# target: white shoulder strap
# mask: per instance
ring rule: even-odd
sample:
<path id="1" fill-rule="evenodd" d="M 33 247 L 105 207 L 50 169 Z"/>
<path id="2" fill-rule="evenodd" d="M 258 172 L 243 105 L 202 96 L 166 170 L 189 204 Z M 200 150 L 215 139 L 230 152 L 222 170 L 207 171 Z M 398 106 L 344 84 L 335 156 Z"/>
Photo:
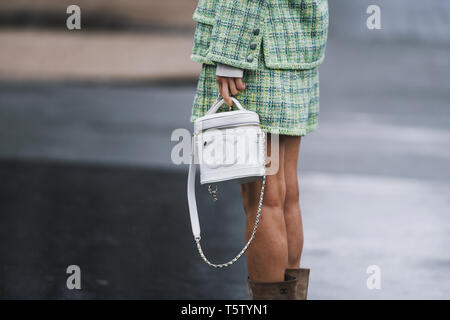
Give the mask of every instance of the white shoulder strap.
<path id="1" fill-rule="evenodd" d="M 196 166 L 195 161 L 195 148 L 196 148 L 194 139 L 193 137 L 192 142 L 191 161 L 189 165 L 187 192 L 188 203 L 190 214 L 191 225 L 193 234 L 195 239 L 200 239 L 200 226 L 199 221 L 196 201 L 195 186 Z"/>

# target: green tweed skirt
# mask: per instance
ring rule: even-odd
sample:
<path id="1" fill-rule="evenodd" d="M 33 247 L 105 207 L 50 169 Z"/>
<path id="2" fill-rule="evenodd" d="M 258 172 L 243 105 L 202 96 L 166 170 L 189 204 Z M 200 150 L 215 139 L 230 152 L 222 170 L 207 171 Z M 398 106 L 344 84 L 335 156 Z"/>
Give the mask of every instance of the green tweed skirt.
<path id="1" fill-rule="evenodd" d="M 318 68 L 303 70 L 282 70 L 265 68 L 264 55 L 261 51 L 259 58 L 259 62 L 257 71 L 245 70 L 243 80 L 247 88 L 236 97 L 246 109 L 257 112 L 260 118 L 262 130 L 274 134 L 297 136 L 302 136 L 316 129 L 318 125 L 319 107 L 319 75 Z M 215 74 L 216 66 L 203 64 L 193 105 L 191 121 L 203 116 L 216 100 L 219 92 Z M 225 104 L 223 108 L 227 108 Z"/>

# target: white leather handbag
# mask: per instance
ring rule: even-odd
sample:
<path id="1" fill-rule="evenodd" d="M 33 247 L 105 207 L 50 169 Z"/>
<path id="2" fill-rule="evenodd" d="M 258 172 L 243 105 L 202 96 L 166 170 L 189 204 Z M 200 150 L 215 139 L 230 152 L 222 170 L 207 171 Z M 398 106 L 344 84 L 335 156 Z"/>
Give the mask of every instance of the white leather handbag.
<path id="1" fill-rule="evenodd" d="M 229 266 L 239 259 L 245 252 L 253 240 L 257 229 L 261 213 L 266 178 L 265 173 L 266 151 L 266 134 L 261 130 L 259 118 L 257 113 L 244 109 L 237 99 L 232 98 L 234 105 L 239 109 L 234 111 L 216 112 L 224 103 L 223 99 L 215 103 L 205 115 L 194 122 L 194 133 L 192 141 L 192 155 L 189 169 L 187 190 L 191 224 L 193 234 L 200 255 L 207 264 L 213 267 L 220 268 Z M 211 263 L 204 254 L 200 243 L 201 239 L 195 192 L 195 179 L 197 162 L 200 169 L 200 184 L 209 184 L 232 180 L 243 183 L 262 178 L 262 185 L 255 223 L 250 237 L 243 249 L 230 261 L 220 264 Z M 208 190 L 216 201 L 217 186 L 213 191 L 210 184 Z"/>

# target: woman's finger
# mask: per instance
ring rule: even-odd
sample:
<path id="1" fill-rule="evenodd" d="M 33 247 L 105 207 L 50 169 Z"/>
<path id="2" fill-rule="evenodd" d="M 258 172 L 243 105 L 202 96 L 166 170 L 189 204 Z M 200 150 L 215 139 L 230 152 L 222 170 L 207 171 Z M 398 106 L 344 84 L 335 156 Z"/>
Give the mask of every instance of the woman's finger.
<path id="1" fill-rule="evenodd" d="M 228 83 L 230 91 L 232 95 L 237 95 L 239 92 L 236 87 L 235 82 L 235 78 L 228 78 Z"/>
<path id="2" fill-rule="evenodd" d="M 236 78 L 235 85 L 236 83 L 236 87 L 239 91 L 243 91 L 245 88 L 245 83 L 243 83 L 242 78 Z"/>
<path id="3" fill-rule="evenodd" d="M 231 99 L 228 84 L 228 82 L 226 78 L 223 78 L 221 82 L 222 82 L 221 95 L 225 102 L 228 106 L 231 106 L 233 103 Z"/>
<path id="4" fill-rule="evenodd" d="M 218 76 L 217 78 L 217 82 L 219 90 L 219 94 L 221 95 L 222 91 L 222 82 L 220 78 Z"/>

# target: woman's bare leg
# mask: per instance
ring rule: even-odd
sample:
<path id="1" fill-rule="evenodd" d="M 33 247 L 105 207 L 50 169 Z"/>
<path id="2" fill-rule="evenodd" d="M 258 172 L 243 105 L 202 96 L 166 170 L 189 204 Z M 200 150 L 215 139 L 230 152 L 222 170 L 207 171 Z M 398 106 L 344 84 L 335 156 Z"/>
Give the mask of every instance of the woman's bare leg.
<path id="1" fill-rule="evenodd" d="M 288 251 L 286 233 L 286 225 L 284 219 L 285 188 L 284 167 L 284 148 L 282 140 L 280 138 L 279 157 L 276 158 L 279 162 L 279 171 L 274 175 L 267 176 L 266 181 L 265 193 L 259 226 L 256 235 L 252 244 L 247 251 L 247 261 L 250 280 L 260 282 L 275 282 L 284 281 L 285 268 L 288 262 Z M 241 190 L 246 217 L 246 237 L 249 238 L 253 229 L 258 206 L 262 180 L 242 185 Z"/>
<path id="2" fill-rule="evenodd" d="M 299 268 L 303 245 L 303 231 L 300 205 L 299 200 L 298 169 L 298 159 L 300 147 L 301 137 L 289 136 L 285 136 L 284 139 L 285 146 L 284 165 L 284 170 L 286 185 L 286 194 L 284 206 L 284 217 L 286 226 L 288 249 L 288 259 L 287 268 Z"/>

